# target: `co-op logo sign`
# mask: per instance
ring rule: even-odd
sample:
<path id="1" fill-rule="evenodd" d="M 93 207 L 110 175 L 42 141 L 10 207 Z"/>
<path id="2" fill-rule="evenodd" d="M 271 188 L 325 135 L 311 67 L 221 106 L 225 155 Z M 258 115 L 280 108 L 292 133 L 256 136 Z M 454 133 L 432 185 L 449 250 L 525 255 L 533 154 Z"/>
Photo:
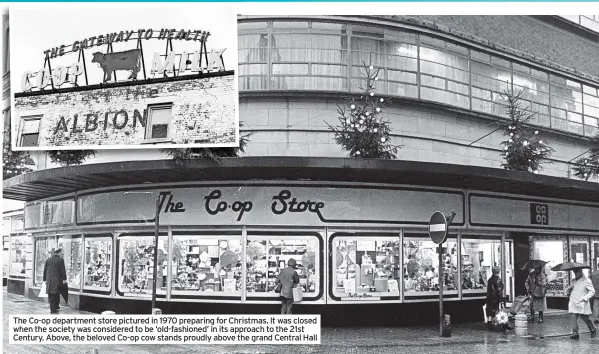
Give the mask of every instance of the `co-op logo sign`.
<path id="1" fill-rule="evenodd" d="M 236 217 L 236 221 L 241 221 L 244 215 L 253 211 L 254 207 L 254 203 L 250 200 L 238 200 L 224 199 L 221 190 L 215 189 L 206 195 L 203 202 L 204 210 L 210 215 L 216 216 L 222 213 L 226 214 L 231 213 Z M 289 213 L 314 213 L 320 216 L 322 210 L 325 206 L 325 202 L 320 202 L 308 200 L 300 200 L 292 195 L 289 190 L 282 190 L 277 194 L 271 197 L 273 201 L 270 207 L 271 212 L 276 215 L 281 215 Z M 181 213 L 186 212 L 187 208 L 182 201 L 177 201 L 171 191 L 164 191 L 160 193 L 159 209 L 163 213 Z"/>
<path id="2" fill-rule="evenodd" d="M 221 71 L 225 70 L 222 55 L 225 49 L 208 50 L 206 44 L 210 32 L 199 30 L 171 29 L 163 28 L 159 30 L 149 29 L 131 30 L 102 34 L 77 40 L 67 45 L 61 45 L 43 51 L 44 57 L 44 67 L 36 71 L 26 71 L 22 76 L 21 87 L 24 92 L 35 90 L 45 90 L 49 85 L 53 89 L 59 88 L 65 85 L 73 87 L 80 87 L 84 79 L 83 85 L 88 85 L 88 68 L 96 65 L 101 68 L 104 73 L 102 83 L 117 82 L 116 71 L 126 71 L 129 75 L 118 81 L 137 80 L 142 73 L 144 79 L 148 78 L 142 43 L 152 39 L 166 41 L 168 50 L 163 54 L 153 53 L 149 74 L 150 78 L 178 76 L 182 74 Z M 193 42 L 197 44 L 192 51 L 173 51 L 173 41 Z M 51 65 L 52 60 L 69 54 L 77 55 L 78 59 L 69 65 Z M 117 43 L 130 43 L 132 49 L 114 52 L 113 45 Z M 97 51 L 92 53 L 87 50 L 98 46 Z"/>

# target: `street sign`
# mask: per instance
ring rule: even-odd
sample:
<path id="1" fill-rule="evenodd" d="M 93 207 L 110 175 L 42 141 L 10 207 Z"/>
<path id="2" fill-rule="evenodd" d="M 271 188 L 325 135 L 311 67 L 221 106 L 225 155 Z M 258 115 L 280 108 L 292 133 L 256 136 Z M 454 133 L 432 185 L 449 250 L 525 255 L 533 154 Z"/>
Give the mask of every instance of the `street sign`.
<path id="1" fill-rule="evenodd" d="M 436 210 L 432 215 L 429 222 L 429 235 L 432 241 L 436 244 L 442 244 L 446 240 L 447 236 L 448 229 L 447 220 L 444 214 Z"/>

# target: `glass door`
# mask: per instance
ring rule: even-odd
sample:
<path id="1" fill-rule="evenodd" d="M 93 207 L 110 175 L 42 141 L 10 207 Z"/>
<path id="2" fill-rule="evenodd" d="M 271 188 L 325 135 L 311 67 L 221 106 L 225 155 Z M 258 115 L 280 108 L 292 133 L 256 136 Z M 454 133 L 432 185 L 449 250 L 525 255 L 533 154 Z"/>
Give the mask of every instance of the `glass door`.
<path id="1" fill-rule="evenodd" d="M 514 298 L 514 286 L 515 276 L 513 248 L 513 244 L 512 240 L 505 240 L 504 248 L 505 252 L 505 264 L 506 270 L 505 274 L 506 280 L 505 278 L 506 294 L 506 300 L 511 302 Z"/>

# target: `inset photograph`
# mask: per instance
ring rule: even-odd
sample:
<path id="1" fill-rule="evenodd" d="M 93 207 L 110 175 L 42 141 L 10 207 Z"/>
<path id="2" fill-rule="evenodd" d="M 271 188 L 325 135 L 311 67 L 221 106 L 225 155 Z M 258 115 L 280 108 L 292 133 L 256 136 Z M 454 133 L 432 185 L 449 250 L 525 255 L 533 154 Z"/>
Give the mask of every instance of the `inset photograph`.
<path id="1" fill-rule="evenodd" d="M 13 150 L 53 150 L 194 147 L 233 147 L 239 144 L 237 65 L 236 6 L 207 4 L 163 5 L 116 5 L 112 6 L 49 7 L 44 10 L 18 7 L 10 9 L 12 86 L 13 99 L 12 142 Z"/>

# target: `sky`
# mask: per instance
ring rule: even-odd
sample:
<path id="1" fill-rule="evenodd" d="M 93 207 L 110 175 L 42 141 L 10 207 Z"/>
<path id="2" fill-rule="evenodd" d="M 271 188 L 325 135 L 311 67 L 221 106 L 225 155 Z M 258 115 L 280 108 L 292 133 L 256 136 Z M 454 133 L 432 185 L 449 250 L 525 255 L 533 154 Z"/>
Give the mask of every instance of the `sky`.
<path id="1" fill-rule="evenodd" d="M 39 4 L 32 5 L 11 4 L 9 12 L 11 49 L 11 84 L 12 92 L 22 92 L 21 85 L 22 75 L 27 71 L 35 72 L 43 68 L 45 56 L 43 52 L 48 49 L 62 45 L 71 49 L 73 42 L 107 33 L 152 28 L 156 34 L 161 28 L 208 31 L 212 34 L 208 39 L 207 46 L 208 50 L 226 48 L 223 56 L 226 69 L 236 70 L 237 62 L 237 47 L 236 6 L 232 4 L 216 4 L 194 3 L 164 4 L 141 3 L 123 4 L 115 3 L 103 4 Z M 85 53 L 89 84 L 101 83 L 103 72 L 96 63 L 91 63 L 93 53 L 99 51 L 106 52 L 106 45 L 88 48 Z M 143 41 L 143 49 L 146 66 L 146 72 L 150 75 L 150 66 L 154 52 L 160 52 L 163 56 L 167 45 L 165 40 L 152 39 Z M 192 51 L 199 49 L 198 42 L 173 40 L 174 52 Z M 77 61 L 78 54 L 66 54 L 50 61 L 53 69 L 60 65 L 69 66 Z M 131 40 L 128 42 L 114 43 L 114 51 L 136 49 L 136 41 Z M 124 72 L 117 72 L 117 79 L 127 78 Z M 141 71 L 138 78 L 143 78 Z"/>

